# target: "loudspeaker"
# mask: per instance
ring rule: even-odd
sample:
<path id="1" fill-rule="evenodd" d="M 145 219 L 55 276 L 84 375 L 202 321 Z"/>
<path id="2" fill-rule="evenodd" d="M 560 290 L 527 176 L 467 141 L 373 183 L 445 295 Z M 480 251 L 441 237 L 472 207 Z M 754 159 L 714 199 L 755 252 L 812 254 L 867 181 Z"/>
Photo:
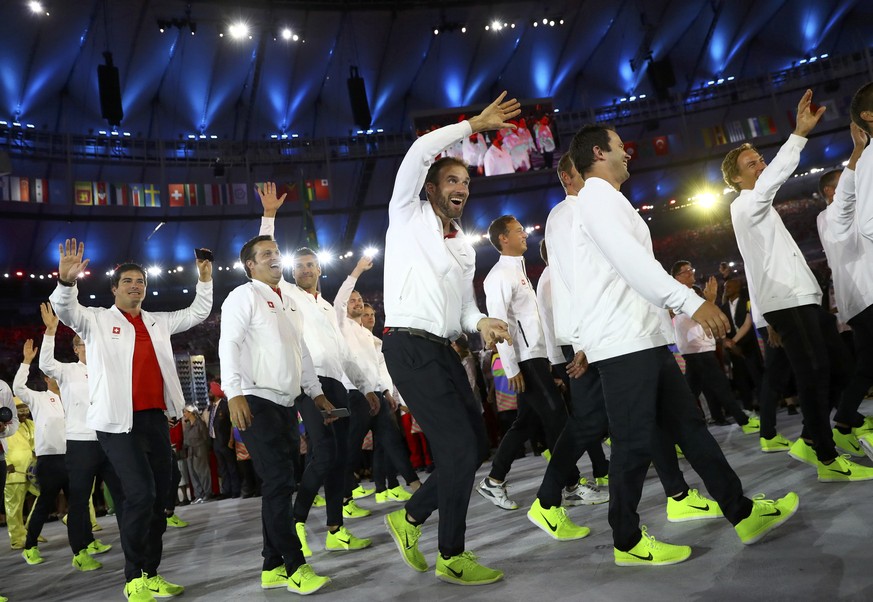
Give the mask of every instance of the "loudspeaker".
<path id="1" fill-rule="evenodd" d="M 354 122 L 361 129 L 366 130 L 370 128 L 372 119 L 366 92 L 364 79 L 360 76 L 356 65 L 350 68 L 350 75 L 347 81 L 349 95 Z"/>
<path id="2" fill-rule="evenodd" d="M 106 119 L 111 126 L 119 126 L 124 115 L 122 105 L 119 75 L 118 69 L 113 65 L 111 53 L 103 52 L 106 61 L 106 65 L 98 65 L 98 83 L 101 111 L 101 116 Z"/>
<path id="3" fill-rule="evenodd" d="M 649 80 L 659 100 L 665 100 L 669 98 L 670 88 L 676 85 L 676 79 L 672 64 L 669 58 L 665 58 L 658 61 L 650 61 L 647 71 Z"/>

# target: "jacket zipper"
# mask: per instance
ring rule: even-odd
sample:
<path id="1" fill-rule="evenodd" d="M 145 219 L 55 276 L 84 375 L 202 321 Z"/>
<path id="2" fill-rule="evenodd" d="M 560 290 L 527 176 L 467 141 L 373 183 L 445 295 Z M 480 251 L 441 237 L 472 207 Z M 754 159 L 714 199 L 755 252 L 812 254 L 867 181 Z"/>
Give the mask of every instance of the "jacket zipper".
<path id="1" fill-rule="evenodd" d="M 530 346 L 527 340 L 524 330 L 520 321 L 518 321 L 517 324 L 523 340 L 524 340 L 525 346 L 529 348 Z"/>

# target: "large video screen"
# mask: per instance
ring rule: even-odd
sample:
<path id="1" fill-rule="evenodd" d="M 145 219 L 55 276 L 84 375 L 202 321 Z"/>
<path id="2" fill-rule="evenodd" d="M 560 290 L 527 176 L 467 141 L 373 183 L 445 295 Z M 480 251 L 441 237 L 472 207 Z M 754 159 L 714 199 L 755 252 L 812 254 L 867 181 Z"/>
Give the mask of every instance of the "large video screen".
<path id="1" fill-rule="evenodd" d="M 552 170 L 562 152 L 555 122 L 557 116 L 551 99 L 521 101 L 521 114 L 512 121 L 517 127 L 472 135 L 446 149 L 445 154 L 464 160 L 473 174 L 488 176 L 511 174 L 543 169 Z M 417 113 L 413 118 L 414 128 L 419 136 L 449 124 L 456 123 L 477 115 L 486 105 L 477 105 L 429 113 Z"/>

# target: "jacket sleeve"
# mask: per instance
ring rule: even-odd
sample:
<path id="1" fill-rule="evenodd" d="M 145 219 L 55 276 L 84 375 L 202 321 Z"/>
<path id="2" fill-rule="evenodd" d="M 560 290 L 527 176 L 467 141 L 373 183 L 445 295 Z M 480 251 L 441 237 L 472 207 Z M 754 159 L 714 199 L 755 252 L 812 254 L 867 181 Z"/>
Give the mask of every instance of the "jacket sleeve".
<path id="1" fill-rule="evenodd" d="M 301 346 L 302 373 L 301 388 L 310 398 L 314 399 L 319 396 L 324 394 L 319 380 L 315 372 L 314 366 L 307 345 L 301 336 L 300 340 Z"/>
<path id="2" fill-rule="evenodd" d="M 448 125 L 423 135 L 415 141 L 407 152 L 398 170 L 392 195 L 389 205 L 389 220 L 393 226 L 410 221 L 420 208 L 420 194 L 427 172 L 436 155 L 455 142 L 472 134 L 472 130 L 467 120 L 460 123 Z"/>
<path id="3" fill-rule="evenodd" d="M 486 296 L 486 304 L 489 316 L 509 323 L 508 310 L 513 294 L 513 287 L 511 282 L 501 274 L 501 270 L 497 268 L 492 270 L 484 281 L 484 289 Z M 520 371 L 514 345 L 505 342 L 497 344 L 497 349 L 502 360 L 507 377 L 512 378 L 517 375 Z"/>
<path id="4" fill-rule="evenodd" d="M 246 338 L 247 329 L 250 323 L 252 311 L 252 302 L 250 292 L 246 287 L 231 292 L 223 304 L 221 310 L 219 348 L 218 347 L 221 372 L 221 386 L 228 399 L 243 395 L 242 388 L 242 378 L 240 360 L 242 356 L 242 346 Z"/>
<path id="5" fill-rule="evenodd" d="M 262 217 L 260 226 L 259 235 L 267 235 L 271 236 L 275 239 L 275 218 L 271 217 Z M 284 274 L 283 272 L 278 286 L 283 294 L 288 294 L 296 285 L 290 283 L 284 278 Z"/>
<path id="6" fill-rule="evenodd" d="M 30 365 L 21 363 L 14 377 L 12 387 L 14 394 L 22 400 L 31 410 L 35 416 L 38 411 L 39 397 L 36 392 L 26 386 L 30 369 Z"/>
<path id="7" fill-rule="evenodd" d="M 374 343 L 378 357 L 378 366 L 380 381 L 379 385 L 382 392 L 386 391 L 390 392 L 394 391 L 395 387 L 392 379 L 388 371 L 386 361 L 383 353 L 382 352 L 382 343 L 380 339 L 373 334 Z"/>
<path id="8" fill-rule="evenodd" d="M 621 210 L 621 204 L 628 202 L 617 190 L 610 198 L 604 198 L 600 203 L 575 203 L 574 208 L 580 215 L 580 221 L 587 233 L 606 259 L 628 285 L 645 299 L 657 307 L 693 315 L 704 302 L 693 290 L 680 283 L 670 276 L 652 254 L 632 233 L 629 228 L 616 227 L 616 223 L 627 222 L 627 218 Z"/>
<path id="9" fill-rule="evenodd" d="M 12 411 L 12 420 L 6 425 L 6 429 L 0 432 L 0 438 L 10 437 L 16 433 L 19 427 L 19 420 L 11 389 L 4 381 L 0 380 L 0 406 L 7 407 Z"/>
<path id="10" fill-rule="evenodd" d="M 60 321 L 69 327 L 82 337 L 85 341 L 89 340 L 91 331 L 96 325 L 98 311 L 103 311 L 103 308 L 86 308 L 80 305 L 77 300 L 78 289 L 76 285 L 69 287 L 58 284 L 49 299 L 56 314 Z"/>
<path id="11" fill-rule="evenodd" d="M 347 310 L 349 299 L 357 282 L 357 278 L 349 275 L 342 284 L 336 294 L 333 304 L 336 314 L 338 322 L 341 326 L 348 319 Z"/>
<path id="12" fill-rule="evenodd" d="M 792 133 L 772 161 L 763 171 L 759 177 L 752 192 L 751 219 L 757 221 L 763 218 L 769 211 L 772 206 L 773 200 L 777 192 L 784 182 L 792 175 L 799 163 L 800 153 L 807 143 L 807 139 Z"/>
<path id="13" fill-rule="evenodd" d="M 168 320 L 168 327 L 171 334 L 175 334 L 189 329 L 203 322 L 209 315 L 212 309 L 213 297 L 213 281 L 204 282 L 198 280 L 196 287 L 196 295 L 192 304 L 187 308 L 165 314 Z"/>
<path id="14" fill-rule="evenodd" d="M 554 325 L 551 295 L 550 270 L 546 277 L 541 276 L 536 289 L 537 304 L 540 310 L 541 324 L 547 349 L 548 357 L 552 365 L 561 364 L 565 362 L 560 348 L 557 343 L 554 332 Z"/>
<path id="15" fill-rule="evenodd" d="M 825 211 L 825 216 L 830 234 L 837 240 L 844 240 L 852 234 L 856 216 L 856 182 L 854 170 L 847 168 L 841 174 L 836 190 L 833 203 Z"/>
<path id="16" fill-rule="evenodd" d="M 473 333 L 478 331 L 477 325 L 481 319 L 488 317 L 479 310 L 476 301 L 473 281 L 475 270 L 475 252 L 470 244 L 469 252 L 473 254 L 473 260 L 469 267 L 465 271 L 462 287 L 461 326 L 464 331 Z"/>
<path id="17" fill-rule="evenodd" d="M 39 351 L 39 368 L 48 376 L 57 380 L 63 380 L 65 364 L 57 361 L 55 357 L 55 336 L 44 334 L 41 347 Z"/>

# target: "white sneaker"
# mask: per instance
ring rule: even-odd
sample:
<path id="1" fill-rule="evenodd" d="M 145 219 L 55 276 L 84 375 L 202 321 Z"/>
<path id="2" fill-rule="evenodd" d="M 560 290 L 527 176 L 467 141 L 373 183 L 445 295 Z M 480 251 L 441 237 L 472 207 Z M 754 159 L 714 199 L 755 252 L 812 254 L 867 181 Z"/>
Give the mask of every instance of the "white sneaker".
<path id="1" fill-rule="evenodd" d="M 609 501 L 609 494 L 608 490 L 602 490 L 598 487 L 593 485 L 588 482 L 587 478 L 582 477 L 574 489 L 570 490 L 565 488 L 562 492 L 563 498 L 563 505 L 567 506 L 590 505 L 595 505 L 605 503 Z"/>
<path id="2" fill-rule="evenodd" d="M 479 484 L 476 490 L 481 496 L 490 501 L 495 505 L 506 510 L 514 510 L 519 508 L 518 504 L 511 500 L 507 497 L 506 486 L 506 482 L 499 484 L 493 482 L 489 477 L 485 477 Z"/>

